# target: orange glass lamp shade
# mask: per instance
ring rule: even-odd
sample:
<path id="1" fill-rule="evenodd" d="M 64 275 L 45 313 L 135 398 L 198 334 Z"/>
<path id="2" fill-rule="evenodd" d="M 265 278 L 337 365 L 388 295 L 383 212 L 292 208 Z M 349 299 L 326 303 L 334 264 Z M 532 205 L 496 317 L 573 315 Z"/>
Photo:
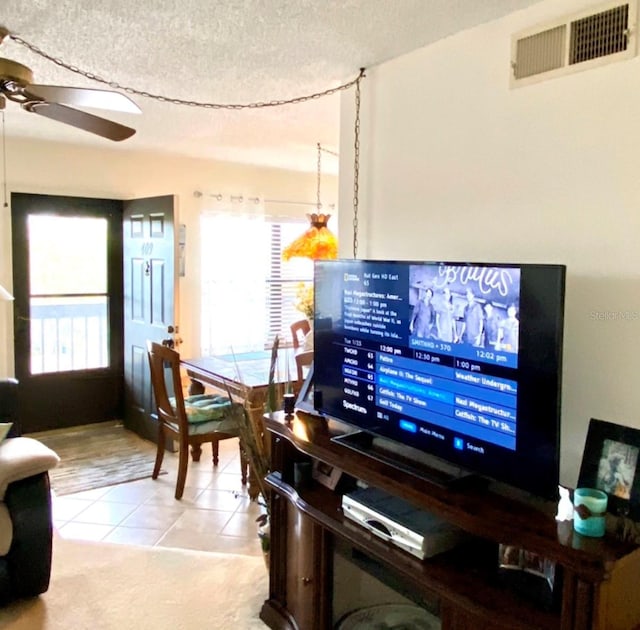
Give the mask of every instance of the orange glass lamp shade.
<path id="1" fill-rule="evenodd" d="M 286 261 L 294 257 L 303 257 L 313 259 L 337 259 L 338 246 L 336 236 L 327 228 L 327 223 L 331 215 L 314 213 L 307 215 L 312 225 L 301 236 L 296 239 L 283 250 L 282 258 Z"/>

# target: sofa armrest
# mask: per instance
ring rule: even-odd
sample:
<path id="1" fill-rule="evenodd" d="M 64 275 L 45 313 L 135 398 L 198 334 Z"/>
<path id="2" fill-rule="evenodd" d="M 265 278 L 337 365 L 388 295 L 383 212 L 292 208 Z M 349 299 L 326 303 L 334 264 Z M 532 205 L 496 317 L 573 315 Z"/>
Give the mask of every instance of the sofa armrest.
<path id="1" fill-rule="evenodd" d="M 4 558 L 0 558 L 0 606 L 15 599 L 35 596 L 46 591 L 49 585 L 52 555 L 52 522 L 51 495 L 48 472 L 43 472 L 11 483 L 5 495 L 5 501 L 12 519 L 13 536 L 9 552 Z"/>
<path id="2" fill-rule="evenodd" d="M 3 500 L 9 484 L 52 469 L 59 463 L 59 457 L 55 452 L 36 439 L 25 437 L 7 438 L 0 446 L 0 500 Z"/>

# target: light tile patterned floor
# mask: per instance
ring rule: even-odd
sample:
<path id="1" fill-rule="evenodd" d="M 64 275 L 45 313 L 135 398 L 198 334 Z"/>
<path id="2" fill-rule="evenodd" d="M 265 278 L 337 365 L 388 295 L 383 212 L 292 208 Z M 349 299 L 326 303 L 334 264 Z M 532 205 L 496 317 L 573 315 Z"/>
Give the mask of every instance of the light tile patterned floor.
<path id="1" fill-rule="evenodd" d="M 66 538 L 152 546 L 176 547 L 197 550 L 261 555 L 256 519 L 263 510 L 259 503 L 250 500 L 246 489 L 241 483 L 237 439 L 220 441 L 220 460 L 216 469 L 212 466 L 209 446 L 204 445 L 201 462 L 190 462 L 183 498 L 179 501 L 174 498 L 177 464 L 177 454 L 166 453 L 162 468 L 168 472 L 156 480 L 146 479 L 74 494 L 53 497 L 54 524 L 60 535 Z"/>

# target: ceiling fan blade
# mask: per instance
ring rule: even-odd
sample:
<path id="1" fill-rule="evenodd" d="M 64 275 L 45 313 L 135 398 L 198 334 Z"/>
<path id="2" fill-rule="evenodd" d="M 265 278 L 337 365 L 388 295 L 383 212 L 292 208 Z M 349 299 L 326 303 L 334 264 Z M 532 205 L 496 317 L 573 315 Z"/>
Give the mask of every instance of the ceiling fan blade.
<path id="1" fill-rule="evenodd" d="M 85 88 L 31 84 L 24 88 L 24 93 L 28 100 L 38 100 L 56 103 L 60 103 L 76 107 L 107 109 L 113 111 L 129 113 L 141 113 L 140 108 L 128 96 L 116 91 Z"/>
<path id="2" fill-rule="evenodd" d="M 130 137 L 135 133 L 134 129 L 120 124 L 85 112 L 54 103 L 38 102 L 27 102 L 22 107 L 26 110 L 43 116 L 84 130 L 114 141 L 121 141 Z"/>

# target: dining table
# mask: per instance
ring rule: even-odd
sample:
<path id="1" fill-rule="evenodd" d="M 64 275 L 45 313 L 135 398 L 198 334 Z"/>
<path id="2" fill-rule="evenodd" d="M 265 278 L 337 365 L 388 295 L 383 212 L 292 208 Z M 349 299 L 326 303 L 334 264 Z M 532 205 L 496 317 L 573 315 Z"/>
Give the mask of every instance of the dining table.
<path id="1" fill-rule="evenodd" d="M 266 452 L 270 452 L 263 421 L 269 388 L 269 376 L 272 354 L 272 350 L 261 350 L 249 352 L 232 353 L 181 359 L 181 364 L 190 380 L 188 394 L 203 394 L 206 386 L 228 395 L 245 406 L 252 422 L 254 429 L 260 437 Z M 289 383 L 297 378 L 296 362 L 292 350 L 288 348 L 280 348 L 278 352 L 274 381 L 282 389 Z M 248 491 L 250 498 L 255 500 L 259 493 L 258 485 L 255 481 L 254 473 L 250 468 Z"/>

